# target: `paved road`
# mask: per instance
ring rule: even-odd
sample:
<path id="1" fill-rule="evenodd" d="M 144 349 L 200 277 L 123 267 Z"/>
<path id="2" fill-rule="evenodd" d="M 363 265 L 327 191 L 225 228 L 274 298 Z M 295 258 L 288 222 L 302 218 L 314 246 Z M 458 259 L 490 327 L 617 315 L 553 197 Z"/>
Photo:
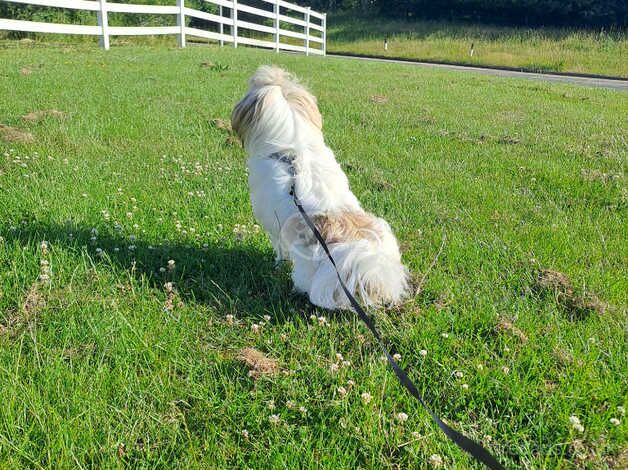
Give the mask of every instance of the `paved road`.
<path id="1" fill-rule="evenodd" d="M 422 67 L 442 68 L 445 69 L 469 72 L 473 72 L 504 77 L 512 77 L 553 82 L 558 82 L 574 84 L 583 86 L 607 88 L 611 89 L 628 91 L 628 80 L 583 77 L 568 75 L 559 75 L 553 74 L 524 72 L 485 68 L 469 66 L 427 63 L 392 59 L 361 57 L 327 53 L 327 57 L 338 57 L 348 59 L 398 63 Z"/>

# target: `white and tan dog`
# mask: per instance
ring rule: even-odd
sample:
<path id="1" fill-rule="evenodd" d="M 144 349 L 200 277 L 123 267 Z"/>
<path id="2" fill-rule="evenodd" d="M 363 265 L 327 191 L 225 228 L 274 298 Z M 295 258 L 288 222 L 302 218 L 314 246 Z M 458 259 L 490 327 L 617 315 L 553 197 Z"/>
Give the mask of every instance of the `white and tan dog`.
<path id="1" fill-rule="evenodd" d="M 339 283 L 332 265 L 298 212 L 290 192 L 293 182 L 299 199 L 326 241 L 342 277 L 350 291 L 368 305 L 394 304 L 401 300 L 407 289 L 407 269 L 402 265 L 398 244 L 389 226 L 384 220 L 364 211 L 349 187 L 348 180 L 331 151 L 325 144 L 322 132 L 322 119 L 315 98 L 289 73 L 274 66 L 261 66 L 250 79 L 248 92 L 235 107 L 232 114 L 232 126 L 243 142 L 248 155 L 250 196 L 254 213 L 270 236 L 278 260 L 290 260 L 293 264 L 292 279 L 297 290 L 308 294 L 312 304 L 329 309 L 348 308 L 350 304 Z"/>

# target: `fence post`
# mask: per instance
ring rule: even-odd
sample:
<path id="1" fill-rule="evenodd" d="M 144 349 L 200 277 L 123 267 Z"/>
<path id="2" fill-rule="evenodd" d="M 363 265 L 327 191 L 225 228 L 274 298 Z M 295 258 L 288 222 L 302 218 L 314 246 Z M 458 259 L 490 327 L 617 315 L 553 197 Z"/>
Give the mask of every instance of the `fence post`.
<path id="1" fill-rule="evenodd" d="M 279 18 L 280 12 L 279 0 L 275 0 L 274 7 L 274 13 L 275 41 L 275 51 L 279 53 L 280 47 L 280 22 Z"/>
<path id="2" fill-rule="evenodd" d="M 107 13 L 106 0 L 99 0 L 100 9 L 97 13 L 97 18 L 98 24 L 101 28 L 101 36 L 99 40 L 100 46 L 107 50 L 108 50 L 110 46 L 108 28 L 108 17 Z"/>
<path id="3" fill-rule="evenodd" d="M 224 34 L 224 25 L 221 21 L 219 25 L 219 32 L 221 36 L 221 38 L 219 41 L 219 43 L 221 47 L 224 46 L 224 41 L 222 38 L 222 37 Z M 219 15 L 221 18 L 222 21 L 223 15 L 223 7 L 221 4 L 219 7 Z"/>
<path id="4" fill-rule="evenodd" d="M 179 47 L 184 48 L 186 47 L 185 25 L 184 4 L 184 0 L 177 0 L 177 5 L 179 8 L 179 12 L 177 15 L 177 24 L 180 30 L 179 35 L 178 43 Z"/>
<path id="5" fill-rule="evenodd" d="M 322 26 L 323 31 L 322 32 L 322 51 L 324 57 L 326 54 L 326 13 L 323 13 Z"/>
<path id="6" fill-rule="evenodd" d="M 233 21 L 232 29 L 233 41 L 233 48 L 237 48 L 238 43 L 237 38 L 238 40 L 238 27 L 237 23 L 238 19 L 237 2 L 237 0 L 232 0 L 233 6 L 231 13 L 231 17 Z"/>
<path id="7" fill-rule="evenodd" d="M 305 29 L 305 50 L 306 56 L 309 55 L 310 33 L 310 20 L 311 16 L 310 15 L 311 7 L 307 7 L 307 10 L 305 14 L 305 20 L 306 24 Z"/>

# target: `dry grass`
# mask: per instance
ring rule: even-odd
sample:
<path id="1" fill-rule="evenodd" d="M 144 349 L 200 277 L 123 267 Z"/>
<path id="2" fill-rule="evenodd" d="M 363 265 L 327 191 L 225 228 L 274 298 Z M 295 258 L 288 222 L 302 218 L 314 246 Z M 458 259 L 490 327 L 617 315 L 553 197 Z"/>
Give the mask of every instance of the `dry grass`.
<path id="1" fill-rule="evenodd" d="M 34 136 L 29 132 L 23 131 L 17 128 L 1 124 L 0 123 L 0 138 L 5 141 L 10 143 L 14 143 L 29 144 L 35 142 Z"/>
<path id="2" fill-rule="evenodd" d="M 22 116 L 22 120 L 23 119 L 30 122 L 39 122 L 47 117 L 58 118 L 63 118 L 67 116 L 67 113 L 54 109 L 50 109 L 48 110 L 34 111 Z"/>

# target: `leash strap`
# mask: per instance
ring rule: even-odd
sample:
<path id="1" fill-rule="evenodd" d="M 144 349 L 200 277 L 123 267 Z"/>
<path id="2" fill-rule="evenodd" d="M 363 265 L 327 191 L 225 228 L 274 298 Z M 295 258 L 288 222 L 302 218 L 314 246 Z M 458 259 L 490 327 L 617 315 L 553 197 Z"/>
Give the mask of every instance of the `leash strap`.
<path id="1" fill-rule="evenodd" d="M 504 470 L 504 468 L 484 447 L 453 429 L 441 420 L 426 403 L 415 385 L 390 354 L 384 344 L 381 337 L 372 320 L 366 313 L 346 286 L 339 272 L 335 262 L 324 239 L 302 206 L 296 194 L 294 182 L 290 193 L 298 210 L 322 247 L 334 268 L 340 284 L 355 311 L 373 334 L 400 382 L 409 392 L 412 396 L 418 400 L 427 411 L 438 426 L 446 435 L 451 440 L 460 448 L 468 453 L 491 470 Z"/>

